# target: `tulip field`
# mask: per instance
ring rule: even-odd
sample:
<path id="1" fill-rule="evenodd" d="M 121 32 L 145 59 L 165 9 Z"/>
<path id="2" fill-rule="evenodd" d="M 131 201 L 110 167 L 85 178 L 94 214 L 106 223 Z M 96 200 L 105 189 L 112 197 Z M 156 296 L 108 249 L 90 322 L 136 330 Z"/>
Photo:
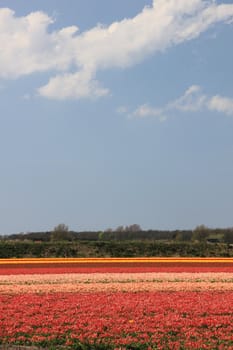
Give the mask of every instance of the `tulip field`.
<path id="1" fill-rule="evenodd" d="M 191 349 L 233 349 L 233 259 L 229 258 L 91 258 L 69 259 L 0 259 L 0 342 L 1 346 L 16 345 L 36 346 L 48 349 L 113 349 L 118 350 L 133 349 L 168 349 L 180 350 Z"/>

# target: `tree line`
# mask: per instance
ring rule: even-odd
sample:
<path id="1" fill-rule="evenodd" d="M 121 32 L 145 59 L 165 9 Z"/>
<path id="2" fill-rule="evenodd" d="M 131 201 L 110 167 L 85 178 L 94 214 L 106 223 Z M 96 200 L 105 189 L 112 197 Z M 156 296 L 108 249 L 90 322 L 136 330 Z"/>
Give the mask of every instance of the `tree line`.
<path id="1" fill-rule="evenodd" d="M 70 230 L 68 226 L 64 224 L 58 224 L 52 231 L 38 232 L 19 233 L 8 235 L 4 235 L 0 236 L 0 240 L 4 241 L 8 240 L 40 242 L 53 242 L 66 241 L 70 242 L 81 241 L 157 241 L 180 242 L 193 242 L 221 243 L 233 244 L 233 228 L 210 228 L 204 225 L 199 225 L 193 230 L 144 230 L 137 224 L 126 226 L 119 226 L 115 229 L 109 228 L 103 231 L 83 231 L 79 232 Z"/>

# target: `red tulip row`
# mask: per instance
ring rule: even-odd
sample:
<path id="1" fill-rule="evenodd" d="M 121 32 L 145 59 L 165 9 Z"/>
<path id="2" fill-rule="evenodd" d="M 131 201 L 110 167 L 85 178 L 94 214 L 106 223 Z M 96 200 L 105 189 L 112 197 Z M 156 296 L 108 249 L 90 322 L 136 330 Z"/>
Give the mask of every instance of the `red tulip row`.
<path id="1" fill-rule="evenodd" d="M 233 349 L 233 292 L 210 292 L 130 292 L 124 293 L 120 292 L 110 293 L 99 292 L 95 293 L 72 293 L 0 295 L 0 338 L 2 343 L 14 343 L 27 345 L 36 344 L 43 346 L 56 345 L 60 344 L 72 348 L 73 344 L 98 343 L 107 344 L 109 350 L 114 343 L 114 348 L 140 346 L 149 349 Z"/>
<path id="2" fill-rule="evenodd" d="M 27 274 L 45 274 L 84 273 L 107 273 L 111 272 L 116 273 L 127 273 L 154 272 L 190 272 L 194 273 L 203 272 L 233 272 L 233 262 L 188 262 L 190 263 L 182 262 L 155 262 L 157 263 L 149 262 L 129 262 L 131 263 L 123 262 L 114 263 L 109 262 L 101 263 L 95 262 L 78 264 L 80 263 L 66 263 L 65 261 L 61 263 L 37 263 L 29 264 L 31 263 L 11 264 L 0 264 L 0 275 Z"/>

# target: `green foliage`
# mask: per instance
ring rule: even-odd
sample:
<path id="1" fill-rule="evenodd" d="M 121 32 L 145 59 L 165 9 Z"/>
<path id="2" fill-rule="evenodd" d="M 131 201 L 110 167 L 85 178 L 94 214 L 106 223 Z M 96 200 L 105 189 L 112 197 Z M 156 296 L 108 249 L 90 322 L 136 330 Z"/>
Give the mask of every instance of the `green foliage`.
<path id="1" fill-rule="evenodd" d="M 233 244 L 233 229 L 230 230 L 230 229 L 224 233 L 224 240 L 226 243 Z"/>
<path id="2" fill-rule="evenodd" d="M 11 258 L 34 257 L 128 257 L 179 256 L 187 257 L 190 256 L 204 257 L 213 256 L 233 256 L 233 248 L 228 244 L 223 243 L 219 244 L 210 244 L 203 242 L 196 243 L 192 242 L 185 242 L 173 241 L 169 242 L 141 241 L 96 241 L 54 242 L 39 242 L 35 243 L 31 242 L 9 241 L 0 241 L 0 258 Z"/>

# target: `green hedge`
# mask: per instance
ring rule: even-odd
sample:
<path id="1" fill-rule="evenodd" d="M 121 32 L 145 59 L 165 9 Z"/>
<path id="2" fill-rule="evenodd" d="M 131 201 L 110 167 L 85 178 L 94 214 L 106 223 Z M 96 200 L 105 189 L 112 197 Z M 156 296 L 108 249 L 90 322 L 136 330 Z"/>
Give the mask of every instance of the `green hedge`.
<path id="1" fill-rule="evenodd" d="M 233 248 L 227 244 L 212 244 L 202 243 L 180 242 L 156 242 L 134 241 L 99 241 L 59 242 L 39 242 L 35 243 L 31 242 L 9 241 L 0 241 L 0 258 L 12 258 L 35 257 L 141 257 L 146 256 L 150 257 L 155 256 L 181 256 L 185 257 L 192 256 L 200 257 L 217 256 L 228 257 L 233 256 Z"/>

